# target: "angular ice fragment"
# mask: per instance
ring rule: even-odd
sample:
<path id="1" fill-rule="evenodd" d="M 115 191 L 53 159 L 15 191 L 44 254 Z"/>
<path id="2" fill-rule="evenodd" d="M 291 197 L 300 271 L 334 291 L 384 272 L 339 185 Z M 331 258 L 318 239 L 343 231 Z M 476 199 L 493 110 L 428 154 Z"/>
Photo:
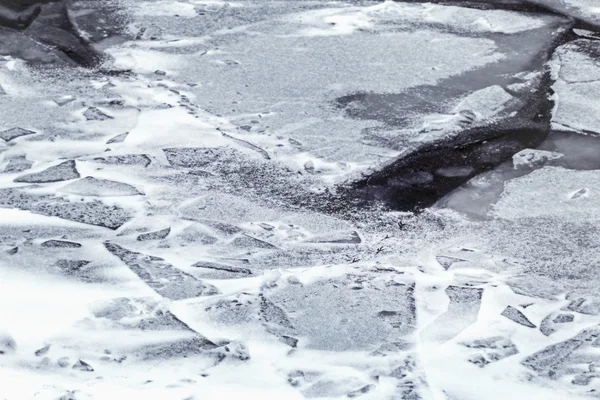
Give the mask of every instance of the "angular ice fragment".
<path id="1" fill-rule="evenodd" d="M 91 372 L 95 370 L 91 367 L 91 365 L 86 362 L 82 360 L 78 360 L 72 367 L 72 369 L 78 370 L 80 371 Z"/>
<path id="2" fill-rule="evenodd" d="M 23 155 L 10 159 L 6 167 L 5 168 L 4 172 L 8 173 L 12 173 L 21 172 L 31 168 L 33 164 L 32 162 L 27 160 L 25 155 Z"/>
<path id="3" fill-rule="evenodd" d="M 212 285 L 201 282 L 197 280 L 192 276 L 176 268 L 172 265 L 165 262 L 162 258 L 150 256 L 128 250 L 118 245 L 108 242 L 104 242 L 106 249 L 121 260 L 147 284 L 158 293 L 164 297 L 173 300 L 180 300 L 199 296 L 214 295 L 219 293 L 218 289 Z"/>
<path id="4" fill-rule="evenodd" d="M 89 121 L 104 121 L 109 119 L 113 119 L 113 117 L 105 113 L 99 109 L 95 107 L 89 107 L 83 114 L 84 117 Z"/>
<path id="5" fill-rule="evenodd" d="M 125 183 L 109 180 L 96 178 L 89 176 L 70 183 L 58 189 L 59 193 L 60 192 L 85 196 L 108 197 L 115 196 L 131 196 L 143 194 L 133 186 Z"/>
<path id="6" fill-rule="evenodd" d="M 159 240 L 166 238 L 169 234 L 171 230 L 171 228 L 170 227 L 158 231 L 150 232 L 142 234 L 141 234 L 137 237 L 137 241 Z"/>
<path id="7" fill-rule="evenodd" d="M 0 138 L 1 138 L 7 142 L 19 137 L 29 135 L 35 134 L 36 132 L 22 128 L 18 127 L 10 129 L 0 132 Z"/>
<path id="8" fill-rule="evenodd" d="M 317 235 L 306 241 L 312 243 L 320 243 L 343 244 L 361 244 L 362 240 L 358 233 L 355 230 L 350 232 L 334 232 L 327 234 Z"/>
<path id="9" fill-rule="evenodd" d="M 39 172 L 20 176 L 14 180 L 15 182 L 32 183 L 48 183 L 69 180 L 81 177 L 76 168 L 75 160 L 68 160 Z"/>
<path id="10" fill-rule="evenodd" d="M 127 132 L 123 133 L 122 133 L 112 138 L 106 142 L 106 144 L 119 143 L 125 142 L 124 141 L 129 133 Z"/>
<path id="11" fill-rule="evenodd" d="M 81 244 L 74 242 L 67 241 L 63 240 L 48 240 L 40 244 L 42 247 L 55 248 L 80 248 Z"/>
<path id="12" fill-rule="evenodd" d="M 533 328 L 537 326 L 530 322 L 527 318 L 522 312 L 515 308 L 511 306 L 507 306 L 501 315 L 517 323 L 526 327 Z"/>
<path id="13" fill-rule="evenodd" d="M 506 108 L 507 103 L 515 98 L 507 92 L 500 86 L 494 85 L 474 92 L 461 101 L 454 109 L 455 112 L 468 111 L 473 112 L 478 115 L 478 119 L 488 119 L 497 115 Z"/>

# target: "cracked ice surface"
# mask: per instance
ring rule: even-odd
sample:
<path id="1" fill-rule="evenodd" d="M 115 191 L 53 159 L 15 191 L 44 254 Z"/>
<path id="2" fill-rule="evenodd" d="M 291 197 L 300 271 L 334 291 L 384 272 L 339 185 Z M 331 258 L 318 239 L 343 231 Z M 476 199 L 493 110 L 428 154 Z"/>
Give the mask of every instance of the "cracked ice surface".
<path id="1" fill-rule="evenodd" d="M 555 57 L 555 66 L 558 77 L 554 87 L 559 97 L 559 103 L 553 121 L 560 126 L 596 135 L 600 133 L 600 118 L 597 111 L 600 106 L 600 46 L 597 41 L 585 40 L 577 40 L 560 47 L 557 51 Z"/>
<path id="2" fill-rule="evenodd" d="M 119 398 L 194 399 L 331 399 L 335 398 L 452 400 L 523 398 L 559 400 L 599 397 L 600 300 L 598 296 L 598 191 L 596 85 L 599 78 L 597 40 L 570 37 L 571 20 L 561 15 L 402 2 L 238 1 L 124 1 L 74 1 L 72 16 L 95 47 L 111 56 L 97 69 L 74 68 L 59 48 L 40 44 L 48 17 L 22 32 L 1 28 L 0 83 L 0 377 L 0 399 L 92 399 Z M 448 165 L 442 152 L 432 173 L 415 164 L 412 176 L 392 177 L 391 184 L 416 184 L 463 179 L 467 182 L 431 209 L 403 213 L 375 205 L 360 207 L 336 198 L 337 184 L 386 165 L 414 149 L 457 139 L 465 146 L 490 140 L 495 144 L 474 152 L 478 160 L 493 160 L 498 148 L 511 151 L 471 179 L 472 166 Z M 554 98 L 551 135 L 547 131 L 535 150 L 487 134 L 498 126 L 526 126 L 539 115 L 530 94 Z M 593 14 L 593 8 L 580 1 L 581 9 Z"/>

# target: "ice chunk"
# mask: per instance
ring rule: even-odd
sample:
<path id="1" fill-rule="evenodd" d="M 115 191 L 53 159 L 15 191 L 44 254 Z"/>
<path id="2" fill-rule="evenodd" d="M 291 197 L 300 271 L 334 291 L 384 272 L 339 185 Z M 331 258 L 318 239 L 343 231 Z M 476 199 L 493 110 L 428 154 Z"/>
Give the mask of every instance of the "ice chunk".
<path id="1" fill-rule="evenodd" d="M 494 85 L 476 91 L 470 94 L 457 105 L 454 110 L 456 113 L 469 111 L 475 113 L 478 119 L 489 119 L 497 115 L 506 108 L 507 103 L 516 99 L 500 86 Z"/>
<path id="2" fill-rule="evenodd" d="M 53 248 L 80 248 L 81 244 L 79 243 L 62 240 L 49 240 L 42 243 L 41 244 L 42 247 Z"/>
<path id="3" fill-rule="evenodd" d="M 142 194 L 134 186 L 124 183 L 105 179 L 101 179 L 88 176 L 82 179 L 70 183 L 57 190 L 60 192 L 85 196 L 95 196 L 99 197 L 110 196 L 132 196 Z"/>
<path id="4" fill-rule="evenodd" d="M 530 149 L 525 149 L 513 155 L 513 164 L 515 169 L 528 168 L 538 168 L 543 166 L 549 161 L 556 160 L 563 157 L 564 155 L 560 153 L 542 150 Z"/>
<path id="5" fill-rule="evenodd" d="M 186 204 L 181 209 L 181 213 L 186 219 L 199 220 L 211 220 L 223 223 L 236 224 L 247 222 L 266 220 L 271 220 L 280 217 L 275 210 L 266 208 L 242 198 L 223 193 L 213 192 L 197 199 L 193 200 Z"/>
<path id="6" fill-rule="evenodd" d="M 386 284 L 382 282 L 368 282 L 367 277 L 349 276 L 344 279 L 317 282 L 306 286 L 294 285 L 270 295 L 268 299 L 282 311 L 275 312 L 277 316 L 284 312 L 298 336 L 306 337 L 308 348 L 337 351 L 367 349 L 373 350 L 389 339 L 396 339 L 411 334 L 416 324 L 413 284 Z M 324 319 L 324 315 L 330 316 Z"/>
<path id="7" fill-rule="evenodd" d="M 600 187 L 600 175 L 595 171 L 579 171 L 569 170 L 559 167 L 545 167 L 529 174 L 509 181 L 505 183 L 505 189 L 499 201 L 493 207 L 492 214 L 499 217 L 509 219 L 551 217 L 567 220 L 594 220 L 598 218 L 597 211 L 600 206 L 600 195 L 590 188 Z"/>
<path id="8" fill-rule="evenodd" d="M 209 229 L 199 224 L 194 223 L 181 231 L 174 236 L 178 239 L 181 240 L 185 243 L 195 243 L 208 245 L 217 243 L 219 239 L 215 237 Z"/>
<path id="9" fill-rule="evenodd" d="M 571 301 L 567 307 L 568 310 L 583 314 L 599 316 L 600 314 L 600 299 L 588 296 L 582 297 L 575 295 L 568 295 L 567 299 Z"/>
<path id="10" fill-rule="evenodd" d="M 192 265 L 192 266 L 197 268 L 218 271 L 222 271 L 231 273 L 235 275 L 251 275 L 252 271 L 248 268 L 241 267 L 214 262 L 208 261 L 199 261 Z"/>
<path id="11" fill-rule="evenodd" d="M 272 249 L 277 247 L 268 242 L 254 237 L 246 234 L 241 234 L 230 243 L 235 247 L 246 248 Z"/>
<path id="12" fill-rule="evenodd" d="M 158 293 L 167 298 L 174 300 L 178 300 L 195 297 L 218 294 L 220 292 L 213 285 L 207 284 L 197 280 L 192 276 L 176 268 L 172 265 L 165 262 L 162 258 L 150 256 L 128 250 L 114 243 L 106 242 L 105 246 L 107 250 L 120 259 L 140 277 L 147 284 Z"/>
<path id="13" fill-rule="evenodd" d="M 39 357 L 44 355 L 47 354 L 50 349 L 51 345 L 49 343 L 41 348 L 35 351 L 34 354 L 35 356 Z"/>
<path id="14" fill-rule="evenodd" d="M 120 143 L 125 142 L 123 141 L 127 138 L 128 132 L 124 132 L 126 133 L 122 133 L 110 139 L 106 142 L 107 144 Z"/>
<path id="15" fill-rule="evenodd" d="M 469 361 L 481 367 L 484 367 L 489 364 L 503 359 L 519 353 L 516 347 L 512 341 L 506 338 L 499 336 L 481 339 L 460 343 L 468 348 L 480 350 L 480 353 L 471 357 Z"/>
<path id="16" fill-rule="evenodd" d="M 93 225 L 102 226 L 112 229 L 116 229 L 128 221 L 131 217 L 130 213 L 122 208 L 115 205 L 108 205 L 99 201 L 81 202 L 73 202 L 65 200 L 59 197 L 47 195 L 38 195 L 21 190 L 15 189 L 0 189 L 0 206 L 16 208 L 23 210 L 29 210 L 35 213 L 44 215 L 55 216 L 61 218 Z"/>
<path id="17" fill-rule="evenodd" d="M 362 242 L 362 241 L 359 235 L 355 230 L 350 232 L 334 232 L 327 234 L 316 235 L 306 241 L 312 243 L 319 243 L 342 244 L 358 244 Z"/>
<path id="18" fill-rule="evenodd" d="M 78 370 L 81 371 L 90 372 L 94 371 L 94 369 L 91 365 L 86 362 L 82 360 L 78 360 L 72 367 L 72 369 Z"/>
<path id="19" fill-rule="evenodd" d="M 293 16 L 293 21 L 308 26 L 296 34 L 304 36 L 323 36 L 346 35 L 361 31 L 374 31 L 382 29 L 391 24 L 406 25 L 417 25 L 422 23 L 446 25 L 453 29 L 471 32 L 500 32 L 510 34 L 538 28 L 544 23 L 541 19 L 532 18 L 514 12 L 502 11 L 485 12 L 484 10 L 475 10 L 450 6 L 442 7 L 433 5 L 409 4 L 388 1 L 368 7 L 348 7 L 342 10 L 328 9 L 308 12 Z"/>
<path id="20" fill-rule="evenodd" d="M 573 322 L 574 320 L 574 315 L 572 314 L 558 314 L 553 320 L 554 323 L 566 323 Z"/>
<path id="21" fill-rule="evenodd" d="M 39 183 L 46 183 L 64 181 L 79 178 L 80 176 L 76 168 L 75 160 L 68 160 L 39 172 L 21 176 L 15 179 L 14 182 Z"/>
<path id="22" fill-rule="evenodd" d="M 529 320 L 521 311 L 511 306 L 507 306 L 501 315 L 513 321 L 514 322 L 526 327 L 533 328 L 537 327 L 532 323 Z"/>
<path id="23" fill-rule="evenodd" d="M 33 163 L 25 158 L 27 157 L 23 155 L 22 156 L 18 156 L 9 160 L 8 164 L 5 168 L 4 172 L 11 173 L 21 172 L 31 168 L 33 165 Z"/>
<path id="24" fill-rule="evenodd" d="M 137 237 L 137 241 L 159 240 L 164 239 L 168 236 L 171 231 L 170 227 L 158 231 L 150 232 L 142 234 Z"/>
<path id="25" fill-rule="evenodd" d="M 151 164 L 151 160 L 148 155 L 144 154 L 127 154 L 125 155 L 120 155 L 101 157 L 94 158 L 94 161 L 106 164 L 117 165 L 141 165 L 145 167 Z"/>
<path id="26" fill-rule="evenodd" d="M 600 107 L 600 64 L 598 60 L 600 53 L 600 43 L 596 40 L 589 40 L 581 39 L 569 43 L 558 48 L 553 62 L 557 65 L 558 78 L 553 87 L 559 97 L 558 105 L 553 117 L 553 122 L 571 129 L 592 133 L 600 134 L 600 116 L 597 111 Z"/>
<path id="27" fill-rule="evenodd" d="M 193 355 L 204 354 L 218 347 L 215 344 L 201 335 L 192 335 L 192 337 L 144 346 L 136 352 L 142 360 L 151 360 L 162 361 L 174 358 L 185 358 Z"/>
<path id="28" fill-rule="evenodd" d="M 527 0 L 528 2 L 542 6 L 557 12 L 574 18 L 588 25 L 596 30 L 600 29 L 600 6 L 596 0 Z"/>
<path id="29" fill-rule="evenodd" d="M 549 346 L 537 352 L 523 360 L 522 364 L 528 367 L 539 373 L 543 373 L 547 374 L 556 375 L 558 370 L 571 354 L 581 347 L 588 344 L 600 336 L 600 330 L 596 327 L 583 330 L 572 338 Z"/>
<path id="30" fill-rule="evenodd" d="M 104 121 L 109 119 L 113 119 L 115 118 L 105 113 L 96 107 L 89 107 L 83 114 L 85 118 L 89 121 Z"/>
<path id="31" fill-rule="evenodd" d="M 210 148 L 165 148 L 163 151 L 168 161 L 172 166 L 192 168 L 203 167 L 216 161 L 219 156 L 218 150 Z"/>
<path id="32" fill-rule="evenodd" d="M 23 128 L 17 127 L 0 132 L 0 138 L 1 138 L 7 142 L 19 137 L 29 135 L 35 134 L 36 132 L 29 130 Z"/>

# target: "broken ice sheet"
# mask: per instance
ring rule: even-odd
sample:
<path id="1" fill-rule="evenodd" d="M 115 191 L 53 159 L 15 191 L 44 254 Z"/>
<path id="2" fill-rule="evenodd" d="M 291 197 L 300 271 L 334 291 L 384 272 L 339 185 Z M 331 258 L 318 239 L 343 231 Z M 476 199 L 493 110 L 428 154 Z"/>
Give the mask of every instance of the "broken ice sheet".
<path id="1" fill-rule="evenodd" d="M 596 111 L 600 105 L 599 101 L 600 87 L 600 65 L 597 60 L 600 53 L 600 46 L 597 41 L 580 39 L 566 44 L 558 48 L 554 56 L 553 65 L 557 75 L 557 79 L 553 87 L 560 99 L 555 113 L 552 120 L 557 126 L 597 135 L 600 131 L 600 120 Z"/>
<path id="2" fill-rule="evenodd" d="M 274 400 L 334 396 L 370 399 L 488 399 L 516 397 L 565 400 L 598 390 L 591 341 L 555 370 L 561 379 L 545 379 L 545 370 L 519 364 L 548 346 L 576 337 L 580 330 L 597 323 L 598 306 L 592 292 L 572 291 L 585 275 L 593 286 L 597 233 L 594 214 L 596 154 L 592 145 L 528 150 L 523 161 L 528 165 L 511 178 L 496 210 L 502 216 L 479 223 L 440 208 L 409 215 L 337 201 L 335 185 L 400 156 L 407 146 L 418 146 L 503 117 L 532 103 L 522 99 L 534 89 L 547 99 L 542 65 L 560 40 L 573 38 L 568 19 L 519 2 L 478 2 L 479 9 L 467 9 L 461 1 L 450 6 L 396 2 L 177 2 L 72 2 L 75 22 L 114 57 L 102 69 L 89 71 L 31 66 L 13 58 L 1 61 L 3 129 L 24 126 L 37 133 L 0 143 L 3 167 L 1 204 L 39 213 L 2 209 L 0 247 L 1 299 L 24 307 L 0 307 L 17 350 L 1 363 L 11 391 L 51 398 L 135 397 L 145 390 L 162 399 L 246 397 Z M 594 81 L 594 45 L 575 41 L 559 50 L 562 71 L 554 87 L 558 118 L 580 131 L 593 129 Z M 34 188 L 11 180 L 41 170 L 73 159 L 80 177 L 67 181 L 39 181 Z M 471 165 L 435 165 L 434 172 L 447 181 L 474 173 Z M 528 328 L 500 314 L 511 305 L 541 329 Z M 40 274 L 7 281 L 6 271 L 29 267 Z M 27 56 L 58 53 L 40 45 L 29 47 Z M 83 274 L 102 269 L 104 279 L 82 282 Z M 45 332 L 56 328 L 66 344 L 47 340 Z M 516 288 L 496 303 L 493 290 Z M 25 46 L 28 32 L 6 36 Z M 549 167 L 562 167 L 544 187 Z M 123 31 L 110 32 L 125 14 Z M 57 281 L 44 285 L 43 274 L 55 276 Z M 565 154 L 555 160 L 541 150 Z M 66 93 L 75 101 L 61 103 Z M 579 9 L 592 10 L 581 0 Z"/>
<path id="3" fill-rule="evenodd" d="M 344 280 L 324 281 L 305 286 L 293 286 L 269 296 L 269 300 L 288 313 L 288 318 L 297 335 L 306 339 L 310 348 L 339 351 L 347 350 L 372 349 L 388 341 L 411 333 L 414 328 L 414 306 L 413 289 L 410 284 L 387 285 L 383 282 L 371 281 L 366 277 L 348 276 Z"/>
<path id="4" fill-rule="evenodd" d="M 0 205 L 4 207 L 26 210 L 42 215 L 53 216 L 82 223 L 116 229 L 131 219 L 130 212 L 116 205 L 109 205 L 96 200 L 85 202 L 68 201 L 58 196 L 46 195 L 33 193 L 25 188 L 24 190 L 14 189 L 0 189 Z"/>

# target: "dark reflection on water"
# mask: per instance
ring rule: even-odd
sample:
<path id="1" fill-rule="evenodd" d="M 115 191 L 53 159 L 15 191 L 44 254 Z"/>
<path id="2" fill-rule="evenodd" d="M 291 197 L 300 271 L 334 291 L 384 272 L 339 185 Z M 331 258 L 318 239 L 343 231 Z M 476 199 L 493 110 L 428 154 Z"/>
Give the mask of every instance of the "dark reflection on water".
<path id="1" fill-rule="evenodd" d="M 525 75 L 530 72 L 539 71 L 557 46 L 573 38 L 567 31 L 570 25 L 568 20 L 559 19 L 543 27 L 513 34 L 477 33 L 476 38 L 493 40 L 497 53 L 504 55 L 500 61 L 441 80 L 434 85 L 425 85 L 409 88 L 401 93 L 380 93 L 366 92 L 352 93 L 335 100 L 336 105 L 343 109 L 350 118 L 376 120 L 388 125 L 398 127 L 406 127 L 414 116 L 448 112 L 452 103 L 462 96 L 491 86 L 498 85 L 518 97 L 524 94 L 516 93 L 510 89 L 510 85 L 528 83 L 532 79 Z M 448 32 L 460 35 L 465 33 Z"/>
<path id="2" fill-rule="evenodd" d="M 465 94 L 498 85 L 513 97 L 498 113 L 499 122 L 484 124 L 471 128 L 467 125 L 456 137 L 439 139 L 408 150 L 404 155 L 340 191 L 345 198 L 360 206 L 372 203 L 383 203 L 386 207 L 403 211 L 410 211 L 431 206 L 456 188 L 478 175 L 490 170 L 508 160 L 516 153 L 526 148 L 537 147 L 544 141 L 550 128 L 552 102 L 548 97 L 551 93 L 552 81 L 544 66 L 556 47 L 572 39 L 571 22 L 563 18 L 557 18 L 543 27 L 513 34 L 478 34 L 477 37 L 492 40 L 503 58 L 499 61 L 437 82 L 435 86 L 421 86 L 408 89 L 401 93 L 353 93 L 337 99 L 336 104 L 351 118 L 379 121 L 390 129 L 407 128 L 417 119 L 429 114 L 451 112 L 454 103 Z M 401 129 L 399 135 L 387 137 L 375 134 L 368 138 L 397 150 L 406 150 L 407 144 Z"/>

